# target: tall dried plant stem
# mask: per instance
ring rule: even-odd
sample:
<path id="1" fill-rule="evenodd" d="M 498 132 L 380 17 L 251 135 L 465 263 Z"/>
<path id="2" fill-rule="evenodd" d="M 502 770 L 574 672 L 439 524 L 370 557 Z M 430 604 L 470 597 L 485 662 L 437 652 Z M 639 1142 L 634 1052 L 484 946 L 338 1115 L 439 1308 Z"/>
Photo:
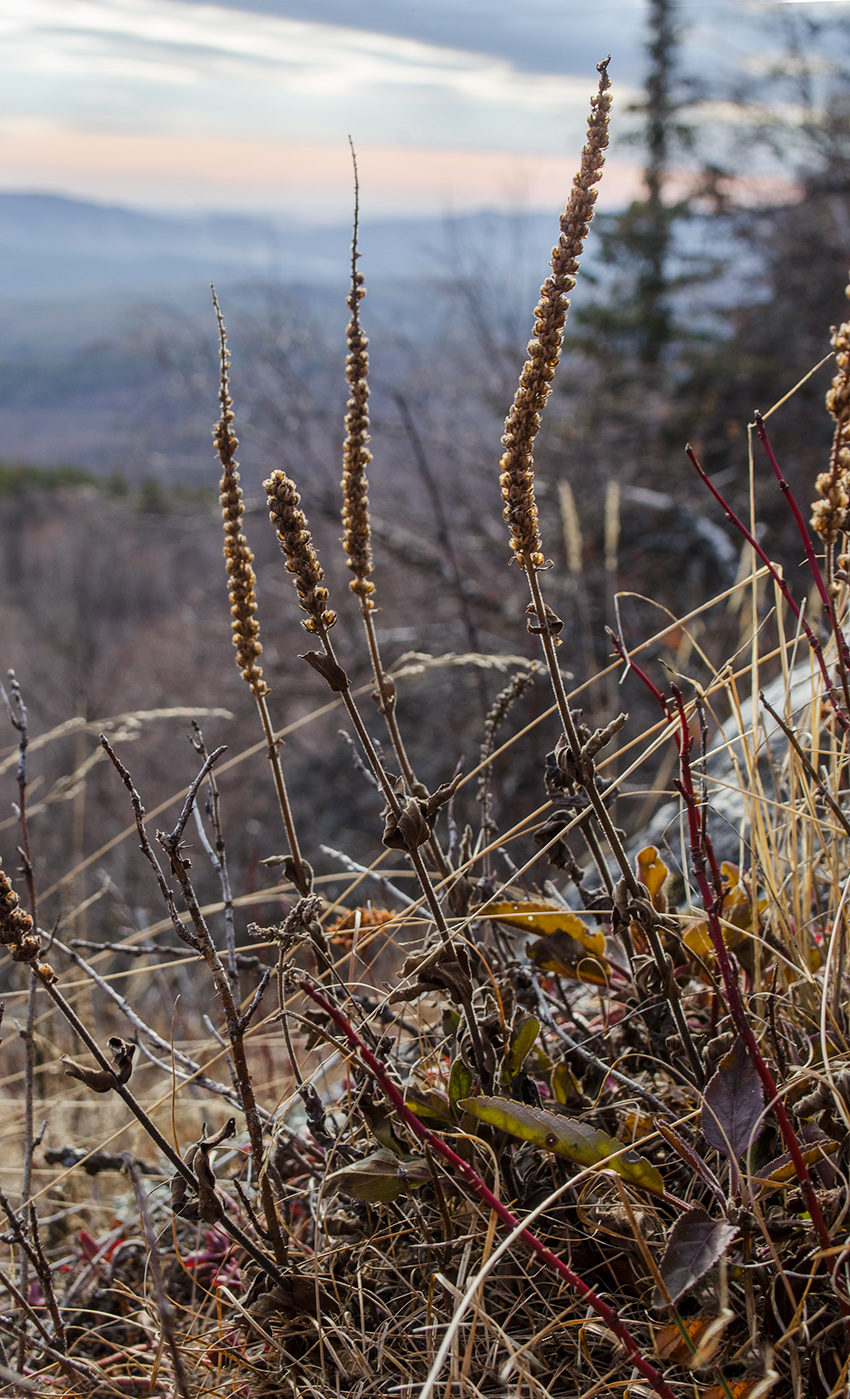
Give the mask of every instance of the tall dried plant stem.
<path id="1" fill-rule="evenodd" d="M 350 389 L 345 424 L 342 485 L 343 495 L 342 521 L 344 530 L 343 541 L 348 567 L 354 575 L 349 585 L 359 601 L 377 692 L 378 706 L 386 722 L 392 746 L 408 789 L 413 795 L 419 788 L 397 721 L 395 684 L 385 672 L 374 623 L 374 592 L 367 468 L 372 458 L 368 448 L 369 434 L 368 339 L 363 330 L 360 317 L 360 303 L 365 295 L 364 278 L 357 265 L 361 255 L 358 244 L 359 220 L 359 181 L 355 150 L 351 144 L 354 175 L 354 217 L 351 250 L 351 282 L 347 305 L 351 314 L 347 330 L 346 375 Z M 437 839 L 432 835 L 427 845 L 435 864 L 444 878 L 452 872 Z"/>
<path id="2" fill-rule="evenodd" d="M 234 1073 L 252 1149 L 268 1235 L 277 1263 L 283 1266 L 287 1260 L 287 1246 L 281 1228 L 270 1180 L 264 1166 L 265 1151 L 262 1124 L 256 1102 L 243 1039 L 248 1019 L 241 1014 L 234 1000 L 230 978 L 209 931 L 188 873 L 190 865 L 182 854 L 184 831 L 204 777 L 225 750 L 220 748 L 206 758 L 200 772 L 191 785 L 176 826 L 170 833 L 157 832 L 159 841 L 168 856 L 173 874 L 177 880 L 192 923 L 195 946 L 207 964 L 223 1011 L 231 1049 Z M 165 882 L 145 830 L 143 806 L 130 774 L 102 735 L 101 743 L 120 776 L 130 797 L 144 854 L 154 870 L 161 888 Z"/>
<path id="3" fill-rule="evenodd" d="M 267 754 L 290 850 L 291 868 L 287 871 L 302 896 L 309 894 L 312 880 L 301 853 L 280 759 L 280 739 L 275 735 L 267 703 L 269 689 L 258 661 L 262 648 L 257 617 L 256 584 L 252 554 L 243 530 L 244 505 L 236 454 L 238 442 L 233 429 L 234 414 L 229 387 L 230 356 L 225 325 L 214 287 L 212 293 L 218 328 L 220 352 L 219 417 L 213 435 L 222 468 L 220 494 L 225 536 L 225 555 L 232 620 L 233 642 L 237 652 L 237 666 L 255 698 L 267 744 Z"/>
<path id="4" fill-rule="evenodd" d="M 113 1089 L 122 1099 L 150 1138 L 177 1172 L 187 1183 L 193 1191 L 198 1192 L 198 1180 L 171 1143 L 167 1140 L 127 1086 L 116 1082 Z M 36 975 L 62 1015 L 88 1049 L 100 1067 L 112 1074 L 114 1069 L 97 1042 L 48 974 L 49 969 L 36 968 Z M 285 1282 L 284 1276 L 273 1260 L 261 1250 L 249 1235 L 226 1212 L 221 1219 L 222 1227 L 275 1284 Z"/>
<path id="5" fill-rule="evenodd" d="M 540 636 L 569 753 L 573 778 L 583 789 L 632 899 L 647 904 L 646 892 L 637 879 L 598 786 L 593 755 L 584 748 L 570 708 L 557 657 L 557 635 L 563 625 L 544 601 L 538 573 L 547 566 L 542 548 L 534 490 L 533 447 L 561 353 L 564 328 L 581 256 L 592 218 L 608 140 L 608 123 L 611 103 L 607 61 L 598 65 L 600 76 L 597 94 L 592 101 L 585 145 L 567 206 L 561 217 L 561 234 L 552 254 L 551 271 L 543 286 L 535 313 L 534 333 L 515 398 L 506 422 L 501 465 L 501 488 L 513 555 L 526 574 L 531 595 L 532 629 Z M 643 924 L 663 990 L 698 1085 L 703 1081 L 702 1065 L 683 1011 L 672 970 L 651 915 Z"/>
<path id="6" fill-rule="evenodd" d="M 440 902 L 421 853 L 430 835 L 422 809 L 425 804 L 415 793 L 406 798 L 400 797 L 382 763 L 357 706 L 345 671 L 339 663 L 328 633 L 336 623 L 337 615 L 328 605 L 329 598 L 323 573 L 294 482 L 280 469 L 264 482 L 271 521 L 275 527 L 287 569 L 293 576 L 301 607 L 306 616 L 301 625 L 322 644 L 322 654 L 310 651 L 301 657 L 321 674 L 333 692 L 340 696 L 398 830 L 417 830 L 417 837 L 404 840 L 403 846 L 413 866 L 444 948 L 454 952 L 451 936 Z M 487 1059 L 469 994 L 463 1006 L 475 1057 L 483 1078 L 487 1078 Z"/>
<path id="7" fill-rule="evenodd" d="M 27 753 L 29 741 L 27 709 L 14 670 L 9 670 L 9 693 L 2 691 L 11 723 L 18 735 L 18 764 L 17 768 L 18 800 L 18 818 L 21 840 L 18 850 L 22 859 L 28 897 L 32 930 L 36 930 L 38 909 L 29 831 L 27 804 Z M 38 979 L 31 964 L 27 997 L 25 1026 L 20 1032 L 24 1047 L 24 1135 L 21 1183 L 21 1207 L 25 1207 L 30 1196 L 35 1145 L 34 1114 L 35 1082 L 35 1028 Z M 19 1280 L 22 1292 L 26 1295 L 29 1284 L 29 1256 L 22 1250 L 19 1265 Z M 22 1333 L 18 1349 L 18 1369 L 24 1369 L 27 1320 L 25 1314 L 22 1318 Z"/>

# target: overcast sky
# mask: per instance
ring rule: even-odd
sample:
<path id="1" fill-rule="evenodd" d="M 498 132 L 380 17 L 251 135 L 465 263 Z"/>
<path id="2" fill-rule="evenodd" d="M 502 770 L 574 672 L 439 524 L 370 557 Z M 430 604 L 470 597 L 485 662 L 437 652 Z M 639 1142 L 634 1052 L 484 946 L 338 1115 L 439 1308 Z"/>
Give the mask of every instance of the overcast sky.
<path id="1" fill-rule="evenodd" d="M 373 213 L 442 213 L 480 207 L 539 208 L 561 203 L 579 152 L 596 62 L 610 53 L 615 93 L 615 134 L 628 125 L 625 109 L 638 93 L 643 74 L 645 0 L 272 0 L 0 0 L 3 82 L 0 97 L 0 188 L 46 191 L 162 209 L 186 207 L 288 212 L 310 218 L 347 217 L 351 197 L 347 137 L 351 132 L 359 153 L 364 202 Z M 759 23 L 784 0 L 681 0 L 689 61 L 702 71 L 763 58 L 757 38 Z M 620 203 L 639 187 L 635 156 L 616 136 L 605 189 L 607 203 Z M 826 0 L 793 0 L 794 5 L 822 9 Z"/>

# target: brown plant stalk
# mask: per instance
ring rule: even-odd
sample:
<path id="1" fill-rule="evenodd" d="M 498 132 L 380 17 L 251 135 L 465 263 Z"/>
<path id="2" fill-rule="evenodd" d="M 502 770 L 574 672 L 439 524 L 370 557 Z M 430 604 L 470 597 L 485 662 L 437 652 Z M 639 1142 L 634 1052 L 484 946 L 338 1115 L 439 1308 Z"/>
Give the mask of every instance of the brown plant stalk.
<path id="1" fill-rule="evenodd" d="M 321 567 L 295 484 L 283 471 L 277 470 L 264 482 L 271 520 L 276 530 L 287 569 L 293 576 L 301 607 L 306 614 L 301 626 L 320 641 L 323 653 L 309 651 L 301 657 L 322 675 L 334 693 L 339 694 L 386 801 L 387 830 L 393 830 L 389 840 L 385 830 L 384 843 L 406 851 L 417 876 L 445 951 L 454 953 L 451 935 L 437 894 L 420 851 L 429 840 L 440 801 L 415 795 L 401 796 L 383 766 L 354 699 L 347 674 L 338 661 L 328 633 L 338 616 L 328 605 L 329 597 Z M 463 1006 L 476 1060 L 483 1078 L 488 1078 L 488 1063 L 472 1007 L 470 993 Z"/>
<path id="2" fill-rule="evenodd" d="M 597 94 L 592 100 L 586 142 L 567 205 L 561 217 L 561 235 L 552 253 L 551 272 L 543 284 L 535 314 L 535 329 L 514 401 L 505 424 L 500 483 L 513 556 L 526 573 L 531 596 L 529 629 L 540 636 L 566 741 L 571 778 L 583 789 L 620 871 L 630 898 L 646 905 L 646 891 L 637 879 L 598 786 L 594 757 L 588 744 L 583 744 L 569 704 L 557 656 L 558 634 L 563 624 L 544 601 L 538 572 L 547 566 L 542 547 L 534 488 L 533 451 L 540 421 L 560 358 L 569 302 L 593 214 L 608 141 L 608 126 L 611 101 L 607 60 L 597 65 L 600 76 Z M 698 1086 L 703 1080 L 702 1064 L 683 1011 L 676 984 L 652 915 L 643 924 L 659 978 Z M 609 879 L 603 858 L 599 868 L 606 883 Z"/>
<path id="3" fill-rule="evenodd" d="M 259 663 L 262 648 L 257 617 L 256 584 L 252 553 L 243 530 L 244 505 L 236 454 L 238 443 L 233 427 L 234 415 L 229 386 L 230 355 L 225 326 L 214 287 L 212 293 L 219 334 L 220 355 L 219 418 L 212 433 L 222 469 L 220 493 L 225 539 L 224 549 L 237 665 L 256 702 L 267 744 L 267 753 L 290 850 L 286 872 L 302 896 L 309 894 L 312 880 L 301 853 L 280 759 L 280 741 L 274 733 L 267 701 L 270 692 Z"/>
<path id="4" fill-rule="evenodd" d="M 346 376 L 350 390 L 345 421 L 342 485 L 343 548 L 347 556 L 347 566 L 353 574 L 349 587 L 359 600 L 376 686 L 375 699 L 387 725 L 393 749 L 409 792 L 421 796 L 424 790 L 417 781 L 397 720 L 396 687 L 384 668 L 374 622 L 375 608 L 367 468 L 373 457 L 368 447 L 369 433 L 368 339 L 363 331 L 360 315 L 360 303 L 365 296 L 364 278 L 357 265 L 361 256 L 358 244 L 359 218 L 359 179 L 355 152 L 352 144 L 355 197 L 351 260 L 351 282 L 347 305 L 351 314 L 347 329 Z M 427 847 L 442 876 L 447 877 L 452 873 L 437 839 L 432 834 Z"/>
<path id="5" fill-rule="evenodd" d="M 281 1228 L 270 1180 L 264 1166 L 265 1151 L 262 1124 L 256 1102 L 244 1044 L 244 1036 L 249 1016 L 241 1014 L 234 1001 L 231 981 L 207 926 L 189 875 L 190 863 L 182 854 L 184 829 L 192 811 L 199 787 L 208 771 L 225 750 L 221 747 L 208 757 L 190 788 L 177 824 L 170 833 L 157 832 L 158 840 L 169 858 L 171 869 L 179 884 L 192 924 L 194 946 L 203 957 L 211 974 L 224 1015 L 233 1061 L 236 1083 L 249 1134 L 262 1202 L 266 1228 L 276 1262 L 284 1266 L 287 1260 L 287 1246 Z M 101 742 L 129 793 L 144 853 L 155 871 L 160 889 L 166 884 L 147 836 L 144 824 L 144 809 L 129 773 L 103 736 Z"/>

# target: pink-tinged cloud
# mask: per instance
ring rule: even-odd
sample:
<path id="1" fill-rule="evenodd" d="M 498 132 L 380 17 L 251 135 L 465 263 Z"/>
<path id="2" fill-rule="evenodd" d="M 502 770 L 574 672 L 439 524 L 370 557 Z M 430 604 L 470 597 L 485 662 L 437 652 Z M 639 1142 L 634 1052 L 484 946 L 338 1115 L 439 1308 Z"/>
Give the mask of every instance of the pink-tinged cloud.
<path id="1" fill-rule="evenodd" d="M 251 211 L 264 209 L 322 218 L 349 214 L 351 173 L 349 150 L 344 145 L 290 141 L 107 133 L 17 121 L 0 126 L 0 188 L 55 192 L 83 198 L 151 207 L 177 206 Z M 357 148 L 364 202 L 373 213 L 403 214 L 495 207 L 508 209 L 561 207 L 565 201 L 580 152 L 562 158 L 491 151 L 365 145 Z M 612 160 L 603 181 L 601 203 L 609 208 L 620 207 L 640 191 L 639 166 Z"/>

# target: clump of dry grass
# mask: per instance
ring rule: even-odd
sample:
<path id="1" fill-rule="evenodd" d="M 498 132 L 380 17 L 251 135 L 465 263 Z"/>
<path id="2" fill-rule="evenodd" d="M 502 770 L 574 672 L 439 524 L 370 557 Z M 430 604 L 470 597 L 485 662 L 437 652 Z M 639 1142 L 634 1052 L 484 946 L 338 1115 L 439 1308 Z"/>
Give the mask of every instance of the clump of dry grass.
<path id="1" fill-rule="evenodd" d="M 751 534 L 712 487 L 729 518 L 754 545 L 752 575 L 696 610 L 707 619 L 749 592 L 747 656 L 712 665 L 693 632 L 697 614 L 670 619 L 655 637 L 613 640 L 627 685 L 644 684 L 660 707 L 656 725 L 634 735 L 621 714 L 592 728 L 576 705 L 593 705 L 609 671 L 568 689 L 557 655 L 562 622 L 544 602 L 539 575 L 545 561 L 533 484 L 532 445 L 558 359 L 567 305 L 600 174 L 610 98 L 603 64 L 585 152 L 535 319 L 535 334 L 506 430 L 501 482 L 512 548 L 530 586 L 529 629 L 542 645 L 556 704 L 531 722 L 549 736 L 539 807 L 497 822 L 487 783 L 495 765 L 527 739 L 527 729 L 500 741 L 531 672 L 519 666 L 490 709 L 476 768 L 427 791 L 410 770 L 396 715 L 396 684 L 415 684 L 414 665 L 387 672 L 375 641 L 367 482 L 368 384 L 354 221 L 343 510 L 346 550 L 398 772 L 384 758 L 327 634 L 337 621 L 295 482 L 278 470 L 266 482 L 270 513 L 316 649 L 305 656 L 344 709 L 384 803 L 382 845 L 369 869 L 346 858 L 322 892 L 299 848 L 262 676 L 252 555 L 245 536 L 222 319 L 219 447 L 229 592 L 239 668 L 257 701 L 291 847 L 272 891 L 232 891 L 216 775 L 223 755 L 194 735 L 200 765 L 171 828 L 150 838 L 142 798 L 112 744 L 102 741 L 132 805 L 133 828 L 166 912 L 161 924 L 82 955 L 52 929 L 51 969 L 42 962 L 26 813 L 26 732 L 18 703 L 20 836 L 31 914 L 0 870 L 0 941 L 33 971 L 22 1040 L 26 1051 L 3 1080 L 10 1151 L 2 1172 L 0 1383 L 9 1393 L 382 1399 L 398 1395 L 643 1396 L 758 1399 L 766 1393 L 832 1399 L 846 1392 L 850 1354 L 850 1249 L 846 1246 L 850 1149 L 850 1025 L 847 1018 L 846 607 L 843 518 L 815 508 L 827 552 L 826 581 L 803 523 L 804 546 L 823 604 L 824 639 Z M 138 983 L 155 977 L 164 989 L 183 964 L 195 998 L 191 1037 L 139 1012 Z M 637 797 L 635 774 L 672 771 L 655 795 L 669 804 L 628 841 L 612 811 Z M 654 659 L 670 635 L 691 637 L 690 672 L 670 683 Z M 188 851 L 189 820 L 220 884 L 220 899 L 204 904 Z M 838 332 L 839 376 L 827 403 L 843 434 L 843 342 Z M 75 1085 L 58 1077 L 62 1055 L 82 1042 L 94 1065 L 73 1060 Z M 783 491 L 785 484 L 760 417 L 756 425 Z M 280 920 L 248 924 L 268 898 Z M 835 461 L 820 501 L 835 504 Z M 35 1131 L 39 1111 L 50 1121 L 48 1145 Z M 278 1006 L 263 999 L 276 971 Z"/>

